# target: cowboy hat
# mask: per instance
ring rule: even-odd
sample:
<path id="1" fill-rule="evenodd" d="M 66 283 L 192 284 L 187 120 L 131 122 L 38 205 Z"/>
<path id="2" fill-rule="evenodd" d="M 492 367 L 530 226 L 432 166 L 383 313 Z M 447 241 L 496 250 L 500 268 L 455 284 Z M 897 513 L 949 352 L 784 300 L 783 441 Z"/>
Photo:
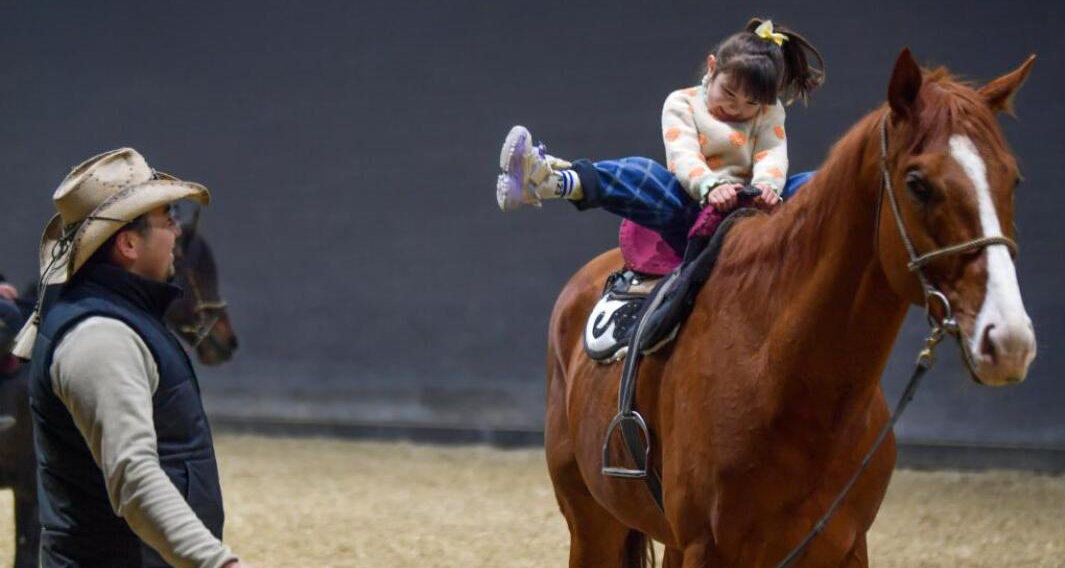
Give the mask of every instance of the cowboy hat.
<path id="1" fill-rule="evenodd" d="M 49 222 L 42 236 L 39 250 L 40 270 L 40 288 L 66 283 L 109 238 L 134 219 L 156 208 L 184 199 L 190 199 L 204 205 L 209 203 L 210 197 L 206 187 L 154 171 L 137 151 L 131 148 L 120 148 L 93 157 L 74 168 L 62 181 L 52 197 L 57 213 Z M 39 303 L 36 312 L 19 333 L 14 352 L 18 357 L 27 358 L 32 347 L 41 308 Z"/>

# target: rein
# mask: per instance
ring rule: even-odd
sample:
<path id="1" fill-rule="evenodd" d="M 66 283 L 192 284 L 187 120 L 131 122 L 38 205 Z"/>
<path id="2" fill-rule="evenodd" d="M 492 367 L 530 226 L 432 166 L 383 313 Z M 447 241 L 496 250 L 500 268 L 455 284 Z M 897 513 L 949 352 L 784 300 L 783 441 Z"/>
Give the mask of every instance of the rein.
<path id="1" fill-rule="evenodd" d="M 969 350 L 964 348 L 965 336 L 955 319 L 949 299 L 930 283 L 922 268 L 931 261 L 947 256 L 980 249 L 997 244 L 1006 245 L 1015 256 L 1018 248 L 1014 241 L 1004 236 L 981 237 L 918 255 L 903 221 L 891 181 L 887 152 L 887 124 L 890 111 L 886 111 L 880 122 L 881 171 L 883 180 L 878 203 L 877 224 L 879 220 L 879 206 L 885 192 L 888 196 L 894 218 L 909 259 L 907 266 L 919 279 L 925 299 L 925 314 L 932 331 L 925 340 L 925 347 L 918 356 L 915 369 L 888 422 L 882 429 L 857 469 L 823 515 L 803 540 L 775 568 L 787 568 L 797 560 L 816 536 L 822 532 L 828 522 L 871 461 L 873 457 L 915 394 L 921 379 L 934 363 L 934 350 L 943 339 L 949 335 L 955 338 L 963 354 L 963 359 L 970 373 L 976 375 Z M 942 318 L 937 320 L 931 309 L 933 299 L 940 303 L 943 310 Z"/>

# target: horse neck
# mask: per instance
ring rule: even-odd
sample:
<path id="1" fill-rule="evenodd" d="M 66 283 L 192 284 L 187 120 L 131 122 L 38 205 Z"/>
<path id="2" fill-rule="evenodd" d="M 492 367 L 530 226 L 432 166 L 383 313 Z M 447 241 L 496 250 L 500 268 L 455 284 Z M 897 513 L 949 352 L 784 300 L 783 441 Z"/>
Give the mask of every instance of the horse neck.
<path id="1" fill-rule="evenodd" d="M 877 259 L 875 238 L 881 179 L 877 113 L 869 114 L 835 145 L 828 159 L 807 187 L 775 215 L 754 219 L 736 228 L 723 255 L 724 280 L 712 281 L 715 294 L 723 287 L 733 290 L 719 299 L 742 305 L 744 325 L 754 325 L 751 341 L 764 347 L 764 368 L 759 380 L 779 382 L 773 386 L 791 411 L 825 427 L 838 426 L 844 410 L 872 400 L 882 370 L 906 312 L 906 303 L 890 288 Z"/>

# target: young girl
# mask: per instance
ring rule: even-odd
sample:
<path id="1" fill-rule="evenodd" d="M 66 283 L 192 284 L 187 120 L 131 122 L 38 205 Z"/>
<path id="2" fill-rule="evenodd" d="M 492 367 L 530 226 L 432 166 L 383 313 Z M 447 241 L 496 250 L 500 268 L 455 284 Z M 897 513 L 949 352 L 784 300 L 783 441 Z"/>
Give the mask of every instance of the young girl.
<path id="1" fill-rule="evenodd" d="M 818 51 L 797 33 L 756 18 L 751 20 L 744 30 L 729 37 L 706 59 L 707 71 L 700 85 L 672 92 L 665 101 L 662 119 L 667 168 L 648 158 L 636 157 L 592 163 L 584 159 L 570 163 L 545 154 L 543 145 L 533 146 L 530 132 L 522 126 L 513 126 L 505 141 L 499 158 L 502 172 L 497 181 L 497 200 L 502 211 L 512 211 L 524 205 L 538 205 L 543 199 L 563 198 L 571 201 L 581 210 L 599 206 L 661 234 L 669 245 L 683 255 L 689 230 L 703 206 L 711 206 L 722 212 L 737 206 L 737 190 L 748 184 L 761 190 L 755 204 L 768 210 L 779 203 L 787 178 L 787 160 L 784 105 L 806 97 L 823 82 L 823 60 Z M 818 67 L 811 66 L 808 56 L 816 57 Z"/>

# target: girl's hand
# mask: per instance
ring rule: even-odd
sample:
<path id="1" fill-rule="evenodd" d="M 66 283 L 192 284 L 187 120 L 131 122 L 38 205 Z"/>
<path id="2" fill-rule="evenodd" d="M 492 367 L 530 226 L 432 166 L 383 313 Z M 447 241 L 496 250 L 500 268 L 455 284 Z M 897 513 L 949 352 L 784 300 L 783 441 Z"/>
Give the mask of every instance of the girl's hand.
<path id="1" fill-rule="evenodd" d="M 771 209 L 781 202 L 781 200 L 779 195 L 774 191 L 772 187 L 766 184 L 756 184 L 753 186 L 761 191 L 761 195 L 755 198 L 755 204 L 763 207 L 767 209 Z"/>
<path id="2" fill-rule="evenodd" d="M 717 185 L 707 196 L 707 203 L 718 211 L 723 213 L 731 210 L 737 206 L 737 191 L 743 187 L 739 184 L 726 184 Z"/>

